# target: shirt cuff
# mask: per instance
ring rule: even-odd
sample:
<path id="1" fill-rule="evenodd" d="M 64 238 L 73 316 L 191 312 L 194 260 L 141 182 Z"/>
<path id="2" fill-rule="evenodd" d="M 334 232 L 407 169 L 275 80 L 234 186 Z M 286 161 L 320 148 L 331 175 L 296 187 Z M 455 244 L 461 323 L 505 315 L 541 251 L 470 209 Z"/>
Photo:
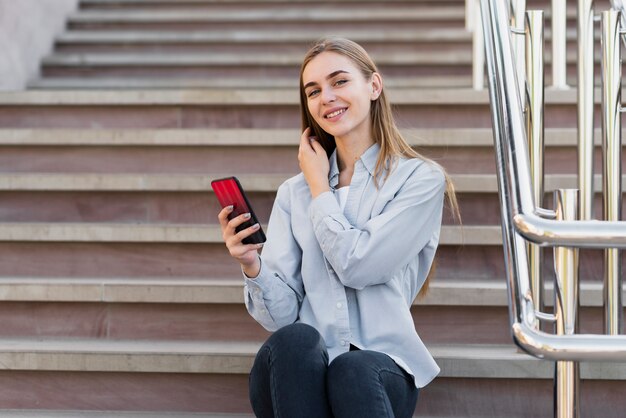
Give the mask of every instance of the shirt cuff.
<path id="1" fill-rule="evenodd" d="M 262 302 L 264 299 L 263 295 L 268 292 L 271 292 L 272 288 L 276 285 L 276 278 L 264 268 L 264 264 L 261 257 L 259 257 L 261 264 L 259 274 L 254 278 L 249 278 L 242 270 L 242 274 L 245 280 L 244 285 L 248 291 L 248 293 L 254 301 Z"/>

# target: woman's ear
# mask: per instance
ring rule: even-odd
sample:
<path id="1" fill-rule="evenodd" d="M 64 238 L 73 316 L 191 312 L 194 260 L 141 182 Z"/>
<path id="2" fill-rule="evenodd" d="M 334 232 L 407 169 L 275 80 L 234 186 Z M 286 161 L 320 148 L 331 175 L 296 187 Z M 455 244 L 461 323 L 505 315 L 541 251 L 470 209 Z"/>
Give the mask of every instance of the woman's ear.
<path id="1" fill-rule="evenodd" d="M 373 101 L 377 99 L 380 95 L 382 91 L 383 85 L 382 77 L 381 77 L 379 73 L 375 72 L 372 75 L 370 83 L 371 87 L 371 91 L 370 98 Z"/>

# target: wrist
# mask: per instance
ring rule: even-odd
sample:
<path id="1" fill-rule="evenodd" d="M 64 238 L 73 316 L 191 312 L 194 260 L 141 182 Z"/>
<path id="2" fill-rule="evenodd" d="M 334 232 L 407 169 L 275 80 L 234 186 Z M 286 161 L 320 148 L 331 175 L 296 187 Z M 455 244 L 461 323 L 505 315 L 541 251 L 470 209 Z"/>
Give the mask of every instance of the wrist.
<path id="1" fill-rule="evenodd" d="M 330 191 L 330 187 L 328 183 L 326 182 L 322 183 L 312 184 L 310 187 L 312 198 L 315 198 L 319 195 L 325 192 Z"/>
<path id="2" fill-rule="evenodd" d="M 254 279 L 257 278 L 260 272 L 261 266 L 260 256 L 257 255 L 257 256 L 253 262 L 249 264 L 241 264 L 242 270 L 245 275 L 250 279 Z"/>

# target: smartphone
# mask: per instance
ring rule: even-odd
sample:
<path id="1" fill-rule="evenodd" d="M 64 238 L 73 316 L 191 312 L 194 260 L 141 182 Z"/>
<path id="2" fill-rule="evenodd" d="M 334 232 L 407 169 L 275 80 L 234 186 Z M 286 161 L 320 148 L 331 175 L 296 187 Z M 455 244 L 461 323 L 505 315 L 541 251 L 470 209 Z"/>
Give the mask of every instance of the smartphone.
<path id="1" fill-rule="evenodd" d="M 211 185 L 215 194 L 219 201 L 222 208 L 232 205 L 234 210 L 228 216 L 229 220 L 242 214 L 247 213 L 251 215 L 250 219 L 236 228 L 236 233 L 259 222 L 246 196 L 240 183 L 236 177 L 229 177 L 211 181 Z M 254 234 L 241 240 L 245 244 L 257 244 L 266 242 L 266 236 L 260 227 Z"/>

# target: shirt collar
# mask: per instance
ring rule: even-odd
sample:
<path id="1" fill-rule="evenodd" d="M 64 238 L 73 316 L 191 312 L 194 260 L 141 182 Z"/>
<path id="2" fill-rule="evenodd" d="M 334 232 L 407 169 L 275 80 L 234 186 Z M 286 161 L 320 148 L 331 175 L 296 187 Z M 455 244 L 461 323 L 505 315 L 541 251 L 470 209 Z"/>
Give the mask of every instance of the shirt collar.
<path id="1" fill-rule="evenodd" d="M 359 159 L 362 163 L 365 168 L 372 177 L 373 175 L 380 148 L 379 144 L 375 143 L 367 149 L 361 156 Z M 337 157 L 337 149 L 335 148 L 329 160 L 330 164 L 329 177 L 329 185 L 333 188 L 337 187 L 339 173 Z"/>

